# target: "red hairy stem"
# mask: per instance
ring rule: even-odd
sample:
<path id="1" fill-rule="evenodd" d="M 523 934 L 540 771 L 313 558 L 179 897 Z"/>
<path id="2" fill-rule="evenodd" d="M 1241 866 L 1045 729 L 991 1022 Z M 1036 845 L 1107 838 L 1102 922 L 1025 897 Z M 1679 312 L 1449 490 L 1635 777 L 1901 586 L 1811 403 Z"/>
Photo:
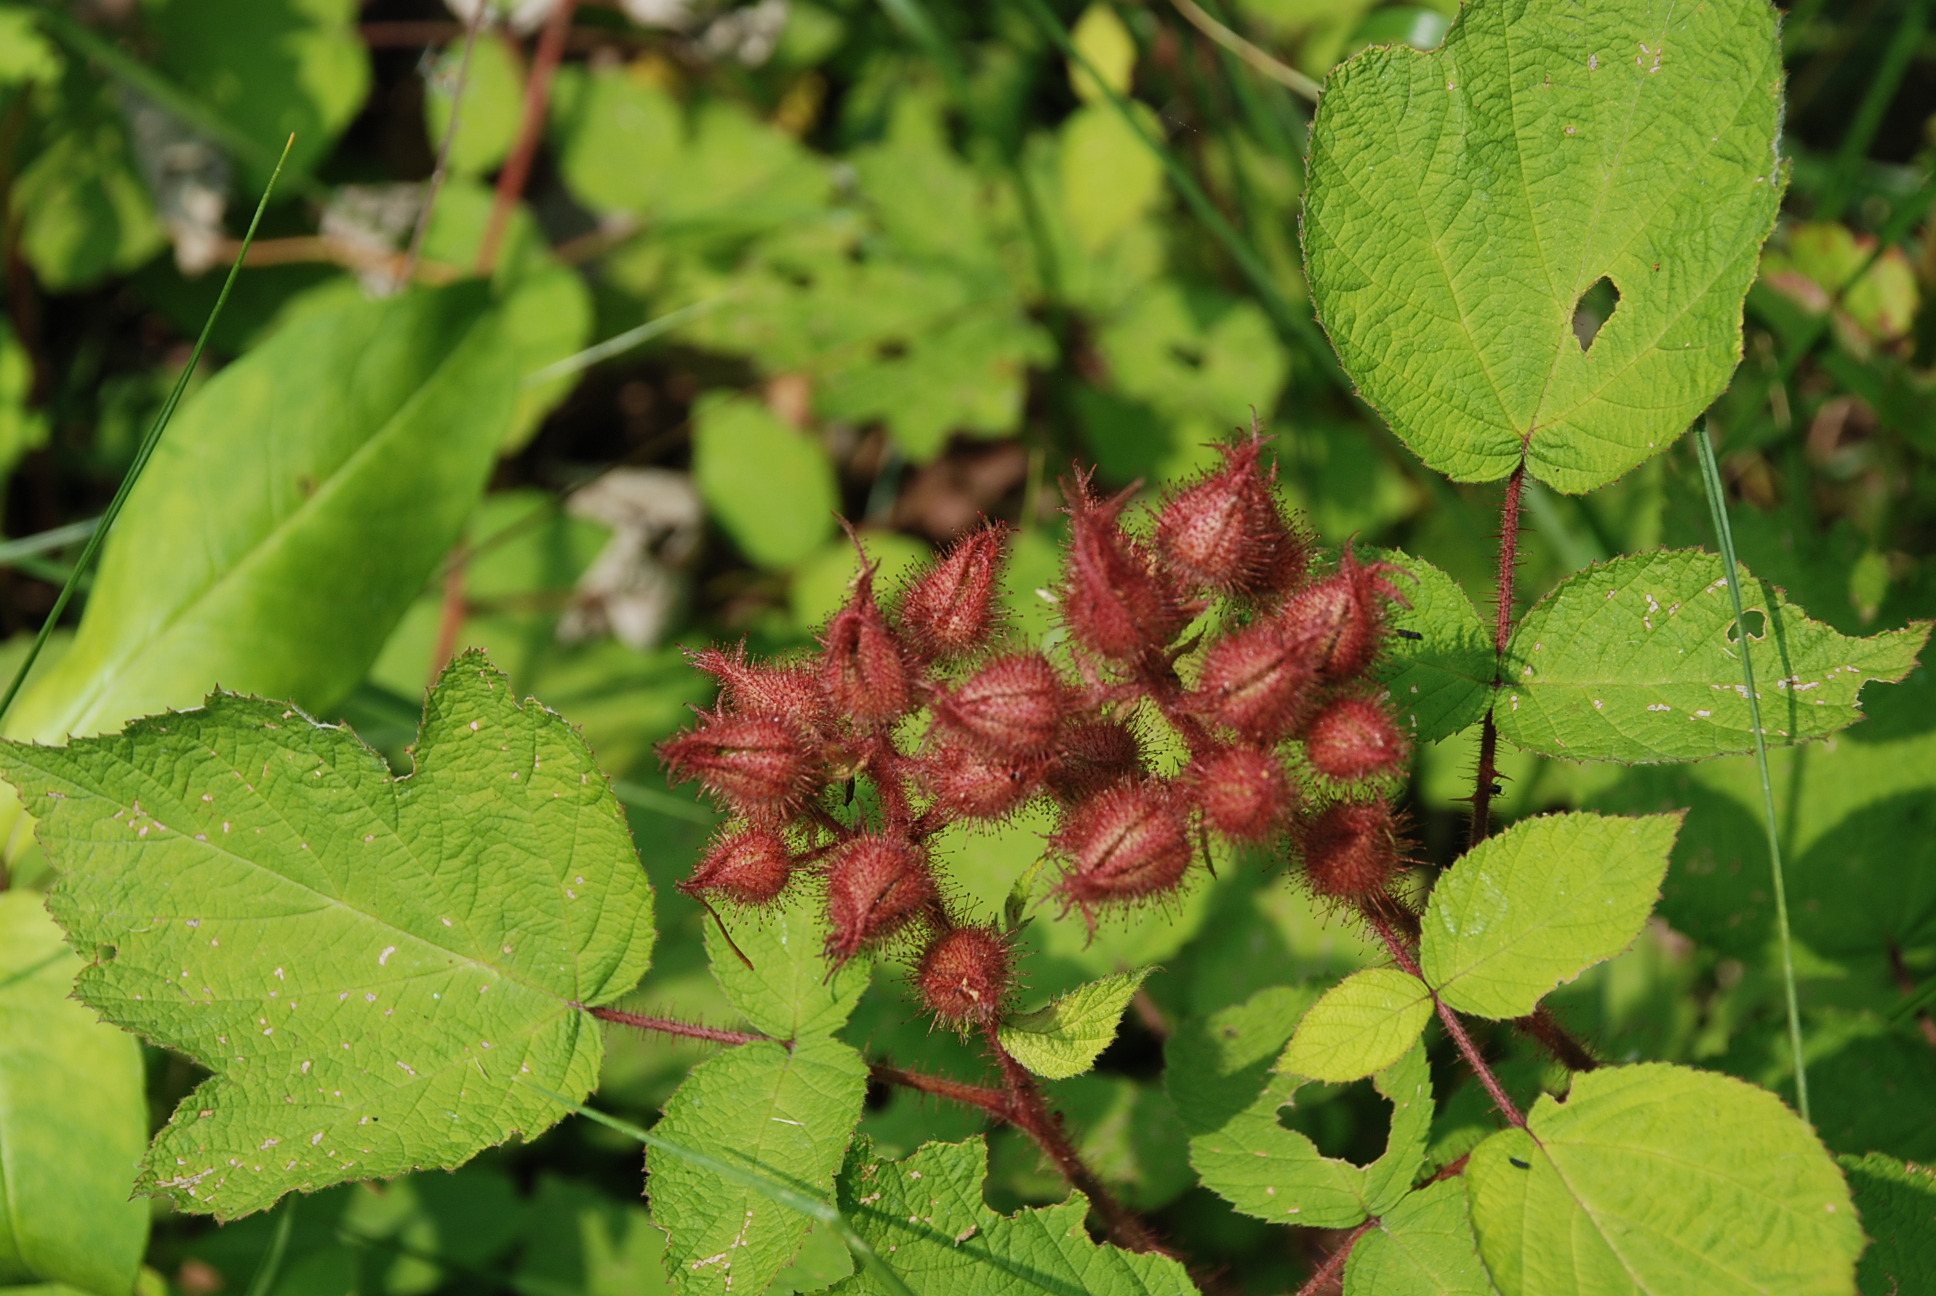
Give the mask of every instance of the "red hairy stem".
<path id="1" fill-rule="evenodd" d="M 1012 1122 L 1012 1103 L 1008 1091 L 907 1070 L 883 1062 L 870 1063 L 870 1078 L 883 1083 L 898 1086 L 944 1098 L 977 1108 L 1000 1120 Z"/>
<path id="2" fill-rule="evenodd" d="M 1434 994 L 1433 998 L 1438 1017 L 1471 1069 L 1488 1093 L 1498 1110 L 1514 1126 L 1524 1129 L 1526 1122 L 1485 1061 L 1458 1016 Z M 1385 921 L 1375 914 L 1367 912 L 1366 917 L 1402 970 L 1423 981 L 1422 973 L 1416 960 Z"/>
<path id="3" fill-rule="evenodd" d="M 518 136 L 497 180 L 492 212 L 474 264 L 478 275 L 487 277 L 493 272 L 512 211 L 523 192 L 543 130 L 552 79 L 565 48 L 577 0 L 557 0 L 539 39 L 527 84 Z"/>
<path id="4" fill-rule="evenodd" d="M 1005 1118 L 1026 1134 L 1048 1155 L 1071 1185 L 1085 1194 L 1104 1222 L 1111 1240 L 1131 1251 L 1169 1253 L 1142 1218 L 1121 1205 L 1093 1171 L 1084 1164 L 1062 1127 L 1060 1117 L 1049 1108 L 1033 1075 L 1013 1057 L 1000 1042 L 997 1022 L 986 1023 L 983 1036 L 1002 1070 L 1012 1113 Z"/>
<path id="5" fill-rule="evenodd" d="M 770 1037 L 755 1033 L 735 1031 L 682 1022 L 672 1019 L 637 1014 L 607 1007 L 595 1007 L 587 1010 L 593 1017 L 627 1027 L 669 1035 L 731 1045 L 768 1041 Z M 791 1041 L 773 1041 L 784 1043 L 791 1049 Z"/>
<path id="6" fill-rule="evenodd" d="M 1470 1153 L 1465 1153 L 1441 1168 L 1426 1180 L 1422 1187 L 1461 1175 L 1469 1162 Z"/>
<path id="7" fill-rule="evenodd" d="M 1523 459 L 1510 476 L 1502 505 L 1494 634 L 1495 656 L 1495 690 L 1502 684 L 1499 673 L 1513 625 L 1514 581 L 1518 558 L 1517 547 L 1525 466 Z M 1471 805 L 1470 845 L 1476 845 L 1489 835 L 1491 800 L 1497 793 L 1497 727 L 1489 707 L 1483 722 L 1480 753 Z"/>
<path id="8" fill-rule="evenodd" d="M 1546 1006 L 1540 1005 L 1532 1014 L 1514 1020 L 1513 1026 L 1540 1045 L 1559 1063 L 1575 1073 L 1596 1070 L 1602 1064 L 1585 1044 L 1573 1037 Z"/>
<path id="9" fill-rule="evenodd" d="M 1379 1220 L 1375 1216 L 1356 1227 L 1298 1291 L 1297 1296 L 1316 1296 L 1342 1269 L 1359 1239 L 1378 1224 Z"/>

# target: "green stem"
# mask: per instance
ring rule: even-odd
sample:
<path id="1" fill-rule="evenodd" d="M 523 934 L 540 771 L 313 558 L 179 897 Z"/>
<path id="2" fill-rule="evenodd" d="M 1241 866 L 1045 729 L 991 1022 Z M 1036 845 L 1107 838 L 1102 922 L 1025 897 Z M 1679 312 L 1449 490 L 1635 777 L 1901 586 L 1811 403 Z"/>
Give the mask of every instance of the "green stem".
<path id="1" fill-rule="evenodd" d="M 877 1280 L 895 1296 L 914 1296 L 906 1284 L 853 1228 L 833 1204 L 790 1189 L 754 1171 L 730 1163 L 675 1142 L 603 1112 L 580 1105 L 547 1088 L 517 1076 L 518 1081 L 581 1116 L 633 1138 L 649 1148 L 678 1158 L 758 1193 L 821 1224 L 835 1234 Z"/>
<path id="2" fill-rule="evenodd" d="M 246 1292 L 246 1296 L 265 1296 L 274 1286 L 283 1262 L 292 1230 L 300 1194 L 290 1193 L 286 1198 L 277 1218 L 267 1251 L 258 1265 Z"/>
<path id="3" fill-rule="evenodd" d="M 1846 206 L 1858 170 L 1920 44 L 1925 25 L 1925 0 L 1913 0 L 1906 6 L 1899 25 L 1838 148 L 1828 188 L 1817 214 L 1820 219 L 1837 220 Z"/>
<path id="4" fill-rule="evenodd" d="M 1789 1036 L 1796 1081 L 1797 1109 L 1805 1122 L 1811 1117 L 1778 823 L 1764 733 L 1751 658 L 1751 638 L 1745 621 L 1737 561 L 1723 486 L 1706 424 L 1702 425 L 1695 439 L 1713 523 L 1720 544 L 1733 608 L 1763 803 L 1764 822 L 1770 856 Z"/>
<path id="5" fill-rule="evenodd" d="M 201 359 L 213 329 L 231 293 L 295 139 L 292 132 L 271 175 L 219 295 L 188 360 L 95 529 L 90 534 L 80 556 L 0 702 L 0 721 L 4 718 L 81 581 L 90 568 L 157 445 Z"/>

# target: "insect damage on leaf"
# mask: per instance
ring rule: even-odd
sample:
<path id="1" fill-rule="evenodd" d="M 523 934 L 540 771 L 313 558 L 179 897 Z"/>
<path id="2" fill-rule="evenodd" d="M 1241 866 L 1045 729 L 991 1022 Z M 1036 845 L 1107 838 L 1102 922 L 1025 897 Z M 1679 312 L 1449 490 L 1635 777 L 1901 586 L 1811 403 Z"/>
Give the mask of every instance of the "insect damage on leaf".
<path id="1" fill-rule="evenodd" d="M 203 709 L 137 720 L 125 732 L 54 748 L 7 744 L 0 765 L 39 819 L 39 837 L 62 877 L 49 905 L 77 948 L 103 952 L 78 980 L 78 995 L 109 1020 L 187 1054 L 216 1073 L 183 1102 L 153 1144 L 137 1186 L 225 1218 L 264 1208 L 286 1191 L 459 1164 L 483 1148 L 551 1125 L 556 1109 L 516 1077 L 580 1097 L 593 1087 L 602 1054 L 601 1034 L 582 1010 L 629 992 L 650 964 L 652 889 L 638 863 L 621 810 L 577 732 L 551 711 L 518 704 L 506 678 L 475 651 L 453 661 L 427 699 L 414 773 L 399 779 L 356 736 L 280 703 L 216 693 Z"/>

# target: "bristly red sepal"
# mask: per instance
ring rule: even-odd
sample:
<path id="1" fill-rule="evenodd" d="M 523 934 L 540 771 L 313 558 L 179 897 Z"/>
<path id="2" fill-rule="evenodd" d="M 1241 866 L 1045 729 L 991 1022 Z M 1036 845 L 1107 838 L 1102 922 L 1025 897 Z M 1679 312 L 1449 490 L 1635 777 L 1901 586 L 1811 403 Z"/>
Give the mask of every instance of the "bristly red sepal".
<path id="1" fill-rule="evenodd" d="M 942 815 L 949 819 L 998 820 L 1009 816 L 1040 791 L 1051 761 L 1045 756 L 1021 757 L 994 756 L 957 741 L 935 744 L 918 762 L 919 779 Z"/>
<path id="2" fill-rule="evenodd" d="M 1315 714 L 1304 728 L 1305 755 L 1313 767 L 1331 778 L 1348 781 L 1397 772 L 1409 757 L 1410 746 L 1387 709 L 1371 698 L 1347 696 L 1330 702 Z"/>
<path id="3" fill-rule="evenodd" d="M 1366 803 L 1336 803 L 1300 827 L 1299 844 L 1306 881 L 1316 895 L 1331 899 L 1357 900 L 1386 890 L 1398 868 L 1400 857 L 1397 826 L 1388 804 L 1380 798 Z"/>
<path id="4" fill-rule="evenodd" d="M 729 652 L 712 646 L 687 655 L 694 666 L 720 680 L 722 708 L 734 715 L 784 719 L 818 730 L 825 720 L 825 699 L 813 671 L 797 666 L 778 666 L 747 660 L 743 642 Z"/>
<path id="5" fill-rule="evenodd" d="M 914 984 L 921 1001 L 942 1024 L 962 1031 L 999 1021 L 1013 989 L 1012 953 L 1005 937 L 992 927 L 964 926 L 946 930 L 930 941 L 915 970 Z"/>
<path id="6" fill-rule="evenodd" d="M 1053 748 L 1069 701 L 1066 687 L 1048 660 L 1039 653 L 1022 653 L 998 657 L 934 703 L 936 718 L 971 744 L 997 756 L 1030 757 L 1045 755 Z"/>
<path id="7" fill-rule="evenodd" d="M 876 604 L 872 586 L 873 569 L 862 556 L 863 568 L 847 605 L 831 620 L 821 641 L 825 649 L 821 677 L 824 696 L 832 714 L 865 731 L 888 727 L 911 711 L 915 704 L 906 653 Z"/>
<path id="8" fill-rule="evenodd" d="M 1166 895 L 1178 889 L 1194 857 L 1188 823 L 1173 786 L 1156 778 L 1113 786 L 1070 811 L 1053 841 L 1067 864 L 1056 890 L 1067 906 L 1079 908 L 1093 932 L 1096 906 L 1127 903 Z"/>
<path id="9" fill-rule="evenodd" d="M 1191 704 L 1200 715 L 1254 743 L 1269 745 L 1282 738 L 1301 717 L 1316 681 L 1311 640 L 1299 627 L 1274 619 L 1226 635 L 1207 649 Z"/>
<path id="10" fill-rule="evenodd" d="M 1384 605 L 1387 600 L 1409 606 L 1387 576 L 1405 573 L 1403 568 L 1387 563 L 1359 564 L 1349 543 L 1345 545 L 1338 572 L 1300 591 L 1285 606 L 1278 621 L 1297 630 L 1309 643 L 1310 663 L 1322 680 L 1337 681 L 1360 675 L 1376 661 L 1385 633 Z"/>
<path id="11" fill-rule="evenodd" d="M 1236 841 L 1259 842 L 1271 839 L 1286 825 L 1296 804 L 1296 790 L 1281 761 L 1273 753 L 1249 747 L 1240 746 L 1214 749 L 1198 757 L 1186 769 L 1181 779 L 1211 830 Z"/>
<path id="12" fill-rule="evenodd" d="M 737 716 L 703 711 L 698 728 L 669 738 L 658 750 L 676 783 L 696 778 L 708 791 L 723 799 L 731 810 L 757 823 L 778 824 L 799 810 L 818 783 L 822 770 L 815 744 L 797 726 L 776 718 Z"/>
<path id="13" fill-rule="evenodd" d="M 1121 722 L 1104 720 L 1066 726 L 1057 753 L 1045 776 L 1050 791 L 1066 805 L 1083 801 L 1113 785 L 1141 777 L 1146 773 L 1140 744 L 1133 730 Z"/>
<path id="14" fill-rule="evenodd" d="M 762 906 L 774 900 L 784 891 L 791 877 L 792 860 L 785 842 L 777 832 L 756 828 L 726 835 L 717 841 L 688 878 L 677 884 L 680 891 L 703 900 L 724 899 L 751 906 Z"/>
<path id="15" fill-rule="evenodd" d="M 961 539 L 940 561 L 912 581 L 901 596 L 895 617 L 910 648 L 922 658 L 951 659 L 971 652 L 986 644 L 998 621 L 1000 580 L 1007 526 L 995 521 Z"/>
<path id="16" fill-rule="evenodd" d="M 1286 521 L 1275 493 L 1275 466 L 1265 469 L 1262 454 L 1267 441 L 1255 428 L 1248 439 L 1218 447 L 1226 463 L 1171 496 L 1156 517 L 1155 544 L 1158 557 L 1189 587 L 1205 593 L 1251 596 L 1288 593 L 1303 580 L 1309 559 L 1308 544 Z"/>
<path id="17" fill-rule="evenodd" d="M 1071 535 L 1059 597 L 1061 609 L 1075 642 L 1105 660 L 1127 663 L 1158 652 L 1188 623 L 1189 615 L 1147 552 L 1121 529 L 1120 521 L 1125 495 L 1099 501 L 1090 493 L 1089 478 L 1083 475 L 1070 490 Z"/>
<path id="18" fill-rule="evenodd" d="M 838 967 L 864 949 L 875 947 L 906 928 L 936 905 L 938 896 L 926 851 L 909 841 L 888 835 L 868 834 L 845 841 L 832 853 L 826 869 L 827 957 Z"/>

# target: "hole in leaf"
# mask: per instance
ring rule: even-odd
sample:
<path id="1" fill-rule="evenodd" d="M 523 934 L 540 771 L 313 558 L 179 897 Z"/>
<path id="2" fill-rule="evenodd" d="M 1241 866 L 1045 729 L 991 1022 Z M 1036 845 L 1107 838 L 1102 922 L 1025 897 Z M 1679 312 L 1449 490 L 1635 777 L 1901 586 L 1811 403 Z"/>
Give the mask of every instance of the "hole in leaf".
<path id="1" fill-rule="evenodd" d="M 1757 609 L 1745 609 L 1743 615 L 1751 639 L 1756 642 L 1765 640 L 1767 632 L 1767 619 L 1765 613 Z M 1741 622 L 1730 622 L 1726 632 L 1728 641 L 1731 645 L 1738 643 L 1740 638 Z"/>
<path id="2" fill-rule="evenodd" d="M 118 957 L 118 947 L 112 944 L 97 944 L 96 953 L 97 963 L 104 964 L 112 962 Z"/>
<path id="3" fill-rule="evenodd" d="M 1572 323 L 1573 331 L 1583 353 L 1589 351 L 1602 327 L 1611 317 L 1621 300 L 1619 290 L 1608 277 L 1603 276 L 1583 293 L 1576 303 Z"/>
<path id="4" fill-rule="evenodd" d="M 1368 1079 L 1341 1085 L 1313 1082 L 1300 1086 L 1291 1102 L 1280 1108 L 1277 1114 L 1279 1126 L 1300 1132 L 1313 1141 L 1321 1155 L 1365 1166 L 1383 1153 L 1389 1127 L 1392 1106 L 1377 1093 Z"/>

